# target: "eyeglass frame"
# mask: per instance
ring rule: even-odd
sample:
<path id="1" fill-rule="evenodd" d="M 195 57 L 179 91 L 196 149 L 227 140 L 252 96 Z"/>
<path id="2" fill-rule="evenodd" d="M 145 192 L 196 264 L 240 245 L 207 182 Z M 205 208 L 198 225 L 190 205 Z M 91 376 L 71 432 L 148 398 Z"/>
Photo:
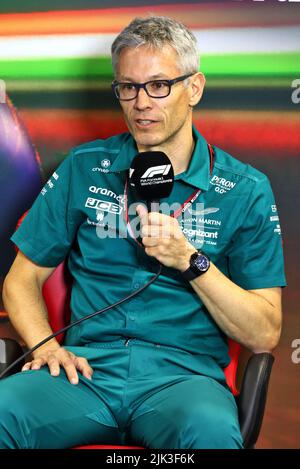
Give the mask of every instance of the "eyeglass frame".
<path id="1" fill-rule="evenodd" d="M 137 98 L 140 90 L 141 88 L 145 90 L 146 94 L 151 98 L 156 99 L 161 99 L 166 97 L 170 95 L 172 86 L 177 83 L 186 79 L 195 74 L 197 72 L 193 72 L 170 80 L 166 79 L 164 79 L 150 80 L 144 83 L 119 82 L 115 80 L 111 84 L 113 92 L 119 101 L 129 101 L 133 100 Z M 164 82 L 168 84 L 169 90 L 168 94 L 167 94 L 163 96 L 151 96 L 147 90 L 146 85 L 147 85 L 154 82 Z M 118 96 L 116 90 L 117 86 L 124 84 L 130 84 L 136 88 L 136 96 L 132 98 L 125 99 Z"/>

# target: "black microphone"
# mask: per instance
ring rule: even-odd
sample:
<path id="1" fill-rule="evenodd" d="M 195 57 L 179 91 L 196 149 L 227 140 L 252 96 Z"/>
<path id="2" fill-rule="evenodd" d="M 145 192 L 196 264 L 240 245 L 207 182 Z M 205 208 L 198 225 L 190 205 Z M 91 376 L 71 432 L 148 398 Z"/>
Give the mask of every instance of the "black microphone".
<path id="1" fill-rule="evenodd" d="M 174 171 L 170 160 L 164 152 L 158 151 L 149 151 L 145 152 L 142 152 L 136 155 L 131 164 L 129 175 L 129 184 L 136 192 L 139 198 L 146 201 L 147 207 L 149 212 L 152 211 L 159 212 L 159 203 L 160 199 L 168 197 L 173 189 L 174 179 Z"/>

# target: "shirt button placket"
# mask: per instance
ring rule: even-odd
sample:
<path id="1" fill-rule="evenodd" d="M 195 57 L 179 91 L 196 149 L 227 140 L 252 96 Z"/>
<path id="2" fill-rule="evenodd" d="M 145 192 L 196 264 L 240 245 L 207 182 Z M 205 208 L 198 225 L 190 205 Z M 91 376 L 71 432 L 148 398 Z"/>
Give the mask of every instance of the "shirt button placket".
<path id="1" fill-rule="evenodd" d="M 137 296 L 133 298 L 130 302 L 129 310 L 127 314 L 127 325 L 132 325 L 130 326 L 136 327 L 136 314 L 140 314 L 139 313 L 142 309 L 142 304 L 143 302 L 141 298 L 139 298 L 139 293 Z M 133 291 L 135 291 L 142 287 L 142 282 L 140 277 L 140 273 L 139 269 L 137 269 L 134 274 L 132 278 L 132 282 L 131 287 Z"/>

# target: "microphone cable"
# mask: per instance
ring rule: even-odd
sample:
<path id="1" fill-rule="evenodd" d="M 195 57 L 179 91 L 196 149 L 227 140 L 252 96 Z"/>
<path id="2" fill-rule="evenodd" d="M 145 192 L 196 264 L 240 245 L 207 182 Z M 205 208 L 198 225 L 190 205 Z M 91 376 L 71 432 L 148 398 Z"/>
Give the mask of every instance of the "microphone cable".
<path id="1" fill-rule="evenodd" d="M 10 370 L 23 360 L 29 355 L 37 349 L 53 338 L 86 320 L 90 319 L 111 309 L 119 305 L 132 298 L 144 290 L 154 282 L 158 278 L 161 273 L 162 269 L 162 264 L 160 263 L 158 272 L 143 286 L 134 292 L 127 296 L 108 306 L 107 306 L 100 310 L 90 314 L 62 328 L 56 332 L 47 337 L 30 349 L 23 354 L 6 368 L 0 375 L 0 379 Z"/>

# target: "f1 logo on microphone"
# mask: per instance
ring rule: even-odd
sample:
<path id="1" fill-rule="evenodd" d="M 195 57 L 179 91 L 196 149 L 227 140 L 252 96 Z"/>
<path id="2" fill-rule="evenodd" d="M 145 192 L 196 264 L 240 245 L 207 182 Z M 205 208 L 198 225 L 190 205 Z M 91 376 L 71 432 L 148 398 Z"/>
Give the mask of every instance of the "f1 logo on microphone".
<path id="1" fill-rule="evenodd" d="M 159 175 L 166 175 L 170 171 L 171 165 L 172 164 L 166 164 L 168 165 L 163 165 L 151 167 L 147 169 L 143 175 L 142 174 L 141 179 L 148 178 Z"/>

